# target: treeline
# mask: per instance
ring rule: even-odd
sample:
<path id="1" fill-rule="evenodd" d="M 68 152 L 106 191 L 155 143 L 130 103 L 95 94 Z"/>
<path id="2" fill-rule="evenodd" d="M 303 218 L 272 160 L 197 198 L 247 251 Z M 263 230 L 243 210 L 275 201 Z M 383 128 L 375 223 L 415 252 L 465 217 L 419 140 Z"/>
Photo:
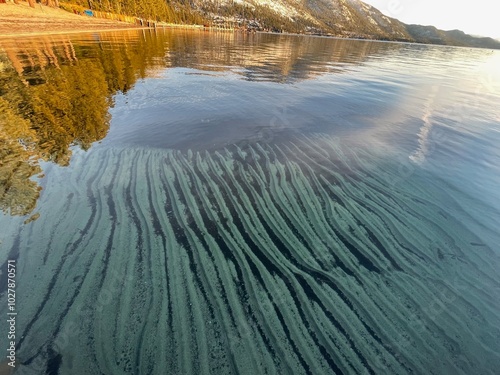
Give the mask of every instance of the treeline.
<path id="1" fill-rule="evenodd" d="M 299 16 L 292 18 L 278 14 L 266 6 L 251 5 L 238 3 L 231 3 L 220 4 L 219 2 L 207 1 L 169 0 L 67 0 L 60 5 L 67 10 L 80 12 L 87 9 L 137 17 L 157 21 L 180 24 L 187 24 L 210 25 L 214 17 L 232 18 L 237 19 L 236 26 L 245 27 L 255 20 L 263 29 L 276 32 L 284 32 L 299 33 L 303 32 L 308 28 L 318 28 L 318 24 Z M 327 25 L 321 24 L 321 29 L 327 29 Z"/>
<path id="2" fill-rule="evenodd" d="M 245 27 L 255 21 L 259 23 L 263 29 L 276 32 L 302 33 L 308 28 L 318 28 L 318 24 L 304 18 L 297 16 L 290 18 L 280 14 L 265 6 L 255 5 L 250 5 L 243 3 L 231 3 L 219 4 L 218 2 L 206 1 L 202 1 L 194 4 L 205 17 L 209 18 L 214 15 L 218 15 L 225 18 L 233 17 L 239 21 L 241 26 Z"/>
<path id="3" fill-rule="evenodd" d="M 67 0 L 60 5 L 67 10 L 81 12 L 85 9 L 89 9 L 123 15 L 134 16 L 140 18 L 157 21 L 180 24 L 197 24 L 201 25 L 207 22 L 205 18 L 197 11 L 191 7 L 189 3 L 185 3 L 178 1 L 152 0 Z"/>
<path id="4" fill-rule="evenodd" d="M 52 162 L 62 166 L 69 166 L 73 146 L 86 150 L 95 142 L 104 138 L 108 132 L 110 120 L 109 109 L 113 104 L 112 96 L 118 92 L 127 92 L 138 79 L 146 77 L 148 68 L 158 59 L 166 54 L 165 42 L 148 37 L 147 40 L 131 38 L 130 43 L 116 43 L 117 48 L 106 48 L 101 44 L 83 47 L 72 43 L 70 38 L 33 40 L 28 39 L 17 43 L 15 48 L 0 49 L 0 136 L 0 211 L 13 215 L 26 215 L 32 211 L 39 196 L 40 187 L 34 177 L 41 172 L 39 160 Z"/>

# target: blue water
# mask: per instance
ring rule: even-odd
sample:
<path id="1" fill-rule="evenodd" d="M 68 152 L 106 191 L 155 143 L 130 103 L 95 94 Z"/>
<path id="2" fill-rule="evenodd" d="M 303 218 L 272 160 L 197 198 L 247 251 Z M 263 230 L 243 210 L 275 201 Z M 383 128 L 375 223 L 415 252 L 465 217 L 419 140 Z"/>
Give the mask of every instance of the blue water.
<path id="1" fill-rule="evenodd" d="M 140 31 L 0 40 L 0 209 L 1 314 L 7 317 L 8 297 L 7 259 L 16 260 L 16 374 L 437 374 L 496 374 L 500 363 L 499 267 L 500 263 L 500 110 L 500 53 L 488 50 L 285 35 L 213 33 L 194 31 Z M 7 337 L 2 335 L 2 347 L 9 348 Z"/>

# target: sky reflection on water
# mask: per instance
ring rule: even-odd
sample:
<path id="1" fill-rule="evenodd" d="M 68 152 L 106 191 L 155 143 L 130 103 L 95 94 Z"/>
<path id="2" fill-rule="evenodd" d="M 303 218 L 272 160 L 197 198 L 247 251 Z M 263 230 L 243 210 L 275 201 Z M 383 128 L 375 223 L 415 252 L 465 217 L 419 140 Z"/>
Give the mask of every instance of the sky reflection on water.
<path id="1" fill-rule="evenodd" d="M 142 30 L 0 41 L 0 264 L 16 258 L 18 266 L 18 341 L 19 373 L 104 374 L 255 374 L 259 373 L 330 374 L 395 374 L 418 373 L 494 374 L 499 365 L 499 308 L 500 178 L 499 53 L 486 50 L 281 35 Z M 1 312 L 7 306 L 5 289 L 0 291 Z"/>

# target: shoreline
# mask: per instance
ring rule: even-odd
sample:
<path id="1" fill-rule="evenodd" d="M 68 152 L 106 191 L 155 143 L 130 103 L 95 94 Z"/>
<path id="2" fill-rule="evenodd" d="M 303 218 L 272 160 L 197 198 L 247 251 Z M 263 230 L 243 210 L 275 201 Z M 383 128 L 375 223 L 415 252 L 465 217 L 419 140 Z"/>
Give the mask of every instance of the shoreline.
<path id="1" fill-rule="evenodd" d="M 24 38 L 29 37 L 33 37 L 53 35 L 60 35 L 73 34 L 102 32 L 121 31 L 137 30 L 146 29 L 153 29 L 149 27 L 143 27 L 139 26 L 137 27 L 125 27 L 94 29 L 65 30 L 51 31 L 32 32 L 20 33 L 4 34 L 0 32 L 0 39 L 5 39 L 17 37 L 22 37 Z"/>
<path id="2" fill-rule="evenodd" d="M 74 14 L 60 8 L 55 8 L 36 3 L 35 8 L 30 7 L 27 2 L 20 0 L 19 4 L 5 3 L 0 3 L 0 40 L 53 35 L 61 35 L 98 32 L 155 29 L 155 27 L 141 25 L 134 23 L 119 21 L 115 19 L 107 19 Z M 413 41 L 396 41 L 379 39 L 347 37 L 335 35 L 326 35 L 283 33 L 289 35 L 297 35 L 353 40 L 413 44 L 441 47 L 492 49 L 484 46 L 469 46 L 429 43 Z M 206 28 L 200 25 L 174 24 L 159 22 L 157 29 L 177 29 L 231 31 L 239 31 L 236 29 L 219 29 L 210 27 Z M 257 33 L 268 33 L 262 30 Z"/>
<path id="3" fill-rule="evenodd" d="M 35 8 L 30 7 L 27 2 L 21 2 L 18 4 L 9 3 L 5 4 L 0 4 L 0 39 L 8 39 L 22 37 L 31 37 L 51 35 L 60 35 L 95 32 L 118 31 L 152 29 L 156 27 L 142 25 L 110 19 L 100 18 L 74 14 L 59 8 L 50 7 L 37 3 Z M 171 23 L 158 22 L 156 28 L 161 29 L 174 28 L 204 30 L 204 26 L 196 25 L 170 24 Z"/>
<path id="4" fill-rule="evenodd" d="M 73 14 L 62 9 L 50 7 L 37 3 L 34 8 L 30 7 L 27 2 L 21 2 L 18 4 L 9 3 L 0 4 L 0 39 L 48 35 L 52 34 L 57 35 L 91 32 L 114 31 L 137 29 L 145 29 L 150 28 L 132 23 Z"/>

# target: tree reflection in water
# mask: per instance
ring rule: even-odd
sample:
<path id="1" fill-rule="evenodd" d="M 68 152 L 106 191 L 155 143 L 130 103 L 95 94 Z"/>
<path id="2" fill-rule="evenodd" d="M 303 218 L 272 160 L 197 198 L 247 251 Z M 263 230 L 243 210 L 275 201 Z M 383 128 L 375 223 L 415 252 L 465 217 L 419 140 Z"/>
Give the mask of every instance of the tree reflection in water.
<path id="1" fill-rule="evenodd" d="M 41 39 L 28 39 L 9 44 L 0 49 L 0 208 L 4 213 L 14 215 L 27 215 L 34 209 L 41 190 L 36 177 L 41 171 L 39 161 L 50 161 L 62 166 L 70 165 L 71 147 L 75 145 L 86 150 L 95 142 L 104 138 L 109 128 L 110 116 L 108 111 L 114 94 L 120 91 L 125 92 L 146 72 L 146 64 L 152 57 L 165 54 L 163 48 L 129 48 L 127 43 L 114 44 L 112 48 L 105 48 L 99 43 L 75 46 L 68 37 L 46 37 Z"/>
<path id="2" fill-rule="evenodd" d="M 381 52 L 400 49 L 400 45 L 379 43 L 359 42 L 351 45 L 349 41 L 305 38 L 298 44 L 294 36 L 249 35 L 228 33 L 213 33 L 209 35 L 191 31 L 172 31 L 133 30 L 119 33 L 82 34 L 72 39 L 67 36 L 50 36 L 13 40 L 0 41 L 0 210 L 9 215 L 26 215 L 34 210 L 41 188 L 36 177 L 41 171 L 39 161 L 49 161 L 62 166 L 69 165 L 72 153 L 71 146 L 76 146 L 86 150 L 95 142 L 105 138 L 110 125 L 109 109 L 113 104 L 113 96 L 119 92 L 127 92 L 139 79 L 155 74 L 158 70 L 173 67 L 184 67 L 214 71 L 226 71 L 231 67 L 241 67 L 235 71 L 244 79 L 270 81 L 284 84 L 312 78 L 327 72 L 343 72 L 342 63 L 359 63 Z"/>

